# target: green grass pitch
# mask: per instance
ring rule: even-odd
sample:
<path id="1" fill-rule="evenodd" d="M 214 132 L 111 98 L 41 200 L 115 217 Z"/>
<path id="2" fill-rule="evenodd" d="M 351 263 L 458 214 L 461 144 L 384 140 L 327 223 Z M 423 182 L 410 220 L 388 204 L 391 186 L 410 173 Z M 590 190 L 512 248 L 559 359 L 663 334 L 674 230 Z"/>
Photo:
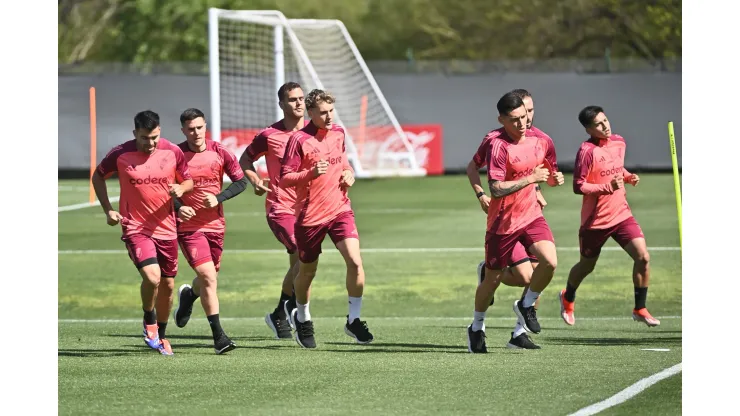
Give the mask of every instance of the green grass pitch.
<path id="1" fill-rule="evenodd" d="M 652 274 L 647 306 L 663 323 L 654 329 L 632 321 L 631 259 L 611 240 L 593 272 L 578 291 L 575 327 L 569 327 L 560 320 L 557 292 L 564 287 L 570 267 L 578 260 L 577 239 L 581 198 L 572 192 L 570 175 L 564 187 L 543 189 L 549 204 L 544 212 L 559 248 L 556 275 L 540 301 L 541 334 L 532 336 L 542 351 L 514 351 L 504 348 L 516 319 L 510 307 L 522 289 L 501 287 L 486 320 L 489 355 L 467 354 L 465 330 L 472 317 L 476 266 L 483 257 L 485 218 L 464 176 L 359 180 L 350 192 L 363 249 L 366 283 L 362 314 L 376 338 L 372 345 L 354 345 L 341 329 L 347 309 L 343 262 L 327 237 L 312 291 L 311 311 L 316 327 L 317 350 L 302 350 L 293 340 L 275 341 L 262 318 L 275 307 L 288 258 L 265 224 L 263 200 L 250 192 L 226 202 L 227 230 L 219 289 L 222 324 L 239 348 L 223 356 L 214 355 L 210 333 L 199 301 L 187 328 L 177 328 L 171 319 L 167 330 L 175 355 L 167 358 L 144 346 L 141 334 L 140 279 L 120 240 L 120 227 L 108 227 L 99 206 L 59 213 L 58 370 L 58 410 L 65 415 L 193 414 L 501 414 L 523 412 L 536 415 L 565 415 L 609 397 L 638 381 L 682 361 L 681 258 L 671 174 L 644 174 L 638 188 L 628 187 L 628 200 L 651 248 Z M 681 412 L 681 373 L 656 384 L 625 403 L 606 410 L 603 414 L 673 415 Z M 59 181 L 59 207 L 87 201 L 87 181 Z M 181 255 L 176 286 L 192 279 L 193 273 Z M 115 180 L 110 195 L 117 195 Z M 653 347 L 670 351 L 645 351 Z"/>

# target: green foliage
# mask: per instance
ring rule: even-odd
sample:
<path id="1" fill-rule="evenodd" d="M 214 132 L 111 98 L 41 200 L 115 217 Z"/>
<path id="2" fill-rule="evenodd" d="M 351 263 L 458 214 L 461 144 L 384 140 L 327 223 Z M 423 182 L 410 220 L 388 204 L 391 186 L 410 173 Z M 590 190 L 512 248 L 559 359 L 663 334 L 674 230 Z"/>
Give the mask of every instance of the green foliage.
<path id="1" fill-rule="evenodd" d="M 532 0 L 525 2 L 509 0 L 318 0 L 185 0 L 177 2 L 170 0 L 59 0 L 59 63 L 90 62 L 127 62 L 136 63 L 186 61 L 206 62 L 208 47 L 207 23 L 209 7 L 251 10 L 281 10 L 288 18 L 331 18 L 343 21 L 366 60 L 406 59 L 409 49 L 418 59 L 510 59 L 595 58 L 603 56 L 608 47 L 615 58 L 640 58 L 649 60 L 681 56 L 681 0 Z"/>

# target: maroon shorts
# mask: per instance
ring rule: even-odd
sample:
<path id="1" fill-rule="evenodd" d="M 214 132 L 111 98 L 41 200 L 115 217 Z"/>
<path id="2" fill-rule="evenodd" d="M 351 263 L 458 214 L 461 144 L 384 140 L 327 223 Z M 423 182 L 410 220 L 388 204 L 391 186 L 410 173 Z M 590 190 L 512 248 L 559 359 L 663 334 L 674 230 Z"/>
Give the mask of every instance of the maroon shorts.
<path id="1" fill-rule="evenodd" d="M 579 231 L 579 238 L 580 252 L 583 257 L 590 258 L 599 257 L 602 247 L 610 236 L 623 248 L 633 240 L 639 238 L 645 238 L 644 234 L 634 217 L 630 217 L 625 220 L 611 227 L 602 229 L 589 229 L 581 228 Z"/>
<path id="2" fill-rule="evenodd" d="M 512 252 L 510 260 L 508 266 L 513 267 L 520 264 L 528 261 L 531 262 L 538 262 L 538 258 L 528 251 L 528 248 L 525 248 L 523 244 L 519 242 L 517 242 Z"/>
<path id="3" fill-rule="evenodd" d="M 486 233 L 485 249 L 486 267 L 493 270 L 499 270 L 511 264 L 517 244 L 521 243 L 522 248 L 528 248 L 533 244 L 540 241 L 548 241 L 555 242 L 552 233 L 544 217 L 539 217 L 528 225 L 510 234 L 497 234 L 490 232 Z M 498 225 L 495 223 L 493 229 Z"/>
<path id="4" fill-rule="evenodd" d="M 267 216 L 267 222 L 269 227 L 279 242 L 281 242 L 286 248 L 288 253 L 291 254 L 295 253 L 297 249 L 295 234 L 295 223 L 296 219 L 294 215 L 287 213 L 269 213 Z"/>
<path id="5" fill-rule="evenodd" d="M 139 270 L 147 265 L 158 264 L 161 270 L 161 276 L 173 278 L 177 275 L 178 263 L 177 240 L 166 240 L 158 239 L 142 234 L 133 234 L 128 236 L 124 236 L 120 239 L 125 243 L 129 256 Z"/>
<path id="6" fill-rule="evenodd" d="M 325 223 L 309 227 L 298 225 L 295 226 L 295 235 L 300 261 L 304 263 L 310 263 L 316 261 L 322 251 L 321 245 L 327 233 L 328 233 L 334 245 L 348 238 L 359 238 L 354 215 L 352 211 L 342 213 L 332 220 Z"/>
<path id="7" fill-rule="evenodd" d="M 223 251 L 224 233 L 218 232 L 203 232 L 197 231 L 195 232 L 178 232 L 178 241 L 181 249 L 190 266 L 193 268 L 210 261 L 214 263 L 216 271 L 220 271 L 220 264 Z"/>

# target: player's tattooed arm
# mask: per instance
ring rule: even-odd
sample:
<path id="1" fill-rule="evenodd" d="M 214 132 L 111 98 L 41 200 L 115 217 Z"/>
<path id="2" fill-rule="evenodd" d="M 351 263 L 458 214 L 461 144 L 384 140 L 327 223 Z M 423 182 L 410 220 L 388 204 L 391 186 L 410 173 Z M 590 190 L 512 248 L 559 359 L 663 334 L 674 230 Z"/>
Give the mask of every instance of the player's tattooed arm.
<path id="1" fill-rule="evenodd" d="M 522 189 L 531 184 L 528 177 L 526 177 L 521 179 L 513 181 L 509 181 L 489 180 L 489 188 L 493 198 L 501 198 L 505 196 L 509 195 Z"/>

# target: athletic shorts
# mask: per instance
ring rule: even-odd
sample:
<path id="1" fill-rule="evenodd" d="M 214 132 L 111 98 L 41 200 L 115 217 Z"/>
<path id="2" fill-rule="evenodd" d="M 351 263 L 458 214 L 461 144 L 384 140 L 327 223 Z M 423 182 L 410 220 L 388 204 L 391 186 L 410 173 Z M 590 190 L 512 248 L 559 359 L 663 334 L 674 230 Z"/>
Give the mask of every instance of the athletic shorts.
<path id="1" fill-rule="evenodd" d="M 216 271 L 220 271 L 220 264 L 223 251 L 224 237 L 224 233 L 220 232 L 206 232 L 197 231 L 193 232 L 178 232 L 178 240 L 181 250 L 191 267 L 194 268 L 211 260 L 214 264 Z"/>
<path id="2" fill-rule="evenodd" d="M 523 244 L 519 242 L 517 242 L 512 252 L 510 260 L 508 266 L 513 267 L 528 261 L 534 263 L 538 262 L 538 258 L 528 251 L 528 246 L 526 249 Z"/>
<path id="3" fill-rule="evenodd" d="M 644 233 L 634 217 L 631 216 L 623 221 L 611 227 L 602 229 L 591 229 L 581 228 L 579 231 L 579 238 L 580 252 L 583 257 L 590 258 L 598 257 L 604 244 L 611 237 L 623 248 L 633 240 L 639 238 L 645 238 Z"/>
<path id="4" fill-rule="evenodd" d="M 533 222 L 510 234 L 498 234 L 491 232 L 486 232 L 485 247 L 485 251 L 486 267 L 493 270 L 500 270 L 509 265 L 514 259 L 514 255 L 518 244 L 521 248 L 528 248 L 533 244 L 540 241 L 549 241 L 554 242 L 554 238 L 550 229 L 544 217 L 537 217 Z M 495 223 L 491 229 L 496 229 L 499 224 Z M 521 251 L 519 255 L 521 260 L 522 256 Z M 524 253 L 528 255 L 525 249 Z"/>
<path id="5" fill-rule="evenodd" d="M 321 245 L 325 237 L 328 233 L 332 241 L 335 245 L 348 238 L 354 238 L 359 239 L 359 235 L 356 226 L 354 214 L 352 211 L 347 211 L 340 214 L 335 218 L 322 224 L 307 227 L 299 225 L 295 225 L 295 235 L 300 261 L 304 263 L 310 263 L 316 261 L 321 253 Z"/>
<path id="6" fill-rule="evenodd" d="M 295 226 L 296 218 L 293 214 L 285 213 L 269 213 L 267 216 L 267 224 L 279 242 L 285 246 L 288 254 L 292 254 L 296 252 L 297 248 L 295 234 Z"/>
<path id="7" fill-rule="evenodd" d="M 157 239 L 140 233 L 121 237 L 121 240 L 125 243 L 129 256 L 137 269 L 153 264 L 158 264 L 161 270 L 161 276 L 166 277 L 173 278 L 177 275 L 178 267 L 177 239 L 167 240 Z"/>

